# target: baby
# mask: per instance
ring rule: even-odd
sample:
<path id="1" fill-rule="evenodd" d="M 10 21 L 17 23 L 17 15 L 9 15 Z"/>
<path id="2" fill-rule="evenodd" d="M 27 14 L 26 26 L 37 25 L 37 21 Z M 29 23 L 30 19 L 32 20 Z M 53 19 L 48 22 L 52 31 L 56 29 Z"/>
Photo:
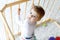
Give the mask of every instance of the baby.
<path id="1" fill-rule="evenodd" d="M 39 6 L 36 6 L 34 5 L 30 13 L 27 17 L 27 18 L 24 22 L 21 28 L 21 39 L 19 40 L 34 40 L 34 29 L 35 31 L 37 21 L 41 20 L 41 19 L 45 14 L 45 12 L 43 8 Z"/>

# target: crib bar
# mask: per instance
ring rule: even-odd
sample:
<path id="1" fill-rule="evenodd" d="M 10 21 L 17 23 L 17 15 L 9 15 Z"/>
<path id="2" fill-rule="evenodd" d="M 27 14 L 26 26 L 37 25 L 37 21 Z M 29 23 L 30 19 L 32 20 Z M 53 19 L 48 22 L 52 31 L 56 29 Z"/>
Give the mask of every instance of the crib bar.
<path id="1" fill-rule="evenodd" d="M 54 23 L 56 26 L 60 28 L 60 24 L 58 22 L 54 21 Z"/>
<path id="2" fill-rule="evenodd" d="M 34 0 L 32 0 L 32 3 L 30 11 L 31 11 L 32 7 L 33 9 L 34 4 Z"/>
<path id="3" fill-rule="evenodd" d="M 20 4 L 18 4 L 18 20 L 20 20 L 20 13 L 21 9 L 20 8 Z M 18 24 L 18 31 L 19 33 L 20 26 Z"/>
<path id="4" fill-rule="evenodd" d="M 32 5 L 34 5 L 34 0 L 32 0 Z"/>
<path id="5" fill-rule="evenodd" d="M 50 0 L 48 0 L 48 2 L 46 8 L 46 10 L 49 4 Z"/>
<path id="6" fill-rule="evenodd" d="M 54 0 L 49 11 L 51 11 L 52 8 L 56 0 Z"/>
<path id="7" fill-rule="evenodd" d="M 46 0 L 44 0 L 43 5 L 44 8 L 45 1 Z"/>
<path id="8" fill-rule="evenodd" d="M 10 16 L 11 22 L 12 32 L 14 33 L 13 27 L 13 23 L 12 12 L 12 6 L 10 6 Z"/>
<path id="9" fill-rule="evenodd" d="M 14 40 L 14 37 L 12 32 L 11 31 L 7 22 L 4 14 L 3 13 L 2 11 L 0 15 L 2 16 L 2 20 L 5 26 L 6 31 L 9 35 L 9 37 L 10 39 L 8 40 Z"/>
<path id="10" fill-rule="evenodd" d="M 40 3 L 40 0 L 38 0 L 38 7 Z"/>
<path id="11" fill-rule="evenodd" d="M 24 20 L 26 18 L 26 14 L 27 8 L 27 1 L 26 3 L 24 13 L 25 13 L 24 16 Z"/>
<path id="12" fill-rule="evenodd" d="M 50 17 L 50 13 L 52 9 L 54 4 L 56 1 L 57 0 L 54 0 L 49 10 L 49 14 L 48 17 Z"/>
<path id="13" fill-rule="evenodd" d="M 4 5 L 4 6 L 1 11 L 2 12 L 6 9 L 7 5 Z"/>
<path id="14" fill-rule="evenodd" d="M 2 8 L 1 12 L 2 12 L 8 7 L 16 5 L 27 1 L 29 0 L 19 0 L 21 1 L 12 2 L 14 3 L 7 4 Z"/>
<path id="15" fill-rule="evenodd" d="M 7 31 L 6 30 L 4 22 L 3 24 L 4 26 L 6 33 L 5 31 L 6 35 L 6 40 L 9 40 L 9 35 Z M 5 11 L 4 10 L 3 15 L 5 15 Z"/>

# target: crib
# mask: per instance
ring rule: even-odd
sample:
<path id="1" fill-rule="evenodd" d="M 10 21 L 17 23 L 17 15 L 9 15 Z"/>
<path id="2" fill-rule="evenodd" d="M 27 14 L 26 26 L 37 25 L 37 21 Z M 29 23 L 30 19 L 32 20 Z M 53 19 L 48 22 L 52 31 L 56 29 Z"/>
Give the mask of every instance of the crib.
<path id="1" fill-rule="evenodd" d="M 17 5 L 17 14 L 16 12 L 17 16 L 18 16 L 22 15 L 20 14 L 22 9 L 21 10 L 21 5 L 24 4 L 23 7 L 24 5 L 24 10 L 22 14 L 24 15 L 24 20 L 26 17 L 27 10 L 29 6 L 28 4 L 30 1 L 31 5 L 30 7 L 32 7 L 34 5 L 34 1 L 36 0 L 19 0 L 8 4 L 6 4 L 4 6 L 0 11 L 1 12 L 0 15 L 2 19 L 4 26 L 6 34 L 6 40 L 15 40 L 16 34 L 14 34 L 13 19 L 13 15 L 14 17 L 13 12 L 13 7 Z M 54 4 L 55 4 L 56 0 L 54 0 L 53 3 L 52 5 L 51 3 L 51 6 L 48 13 L 49 13 L 47 17 L 48 18 L 46 18 L 42 21 L 43 22 L 36 25 L 39 26 L 47 22 L 49 22 L 53 23 L 58 27 L 60 28 L 60 26 L 58 22 L 51 18 L 48 17 L 51 16 L 50 13 L 52 9 Z M 6 12 L 9 12 L 10 11 L 10 15 L 9 13 L 10 17 L 11 27 L 11 29 L 8 22 L 6 21 L 8 21 L 6 17 L 5 11 L 8 7 L 9 9 L 9 11 Z M 47 4 L 45 8 L 46 10 L 49 6 L 48 7 L 50 0 L 48 0 Z M 38 4 L 40 7 L 41 3 L 40 5 L 40 0 L 38 0 L 37 2 L 37 6 Z M 17 27 L 19 33 L 19 24 Z M 44 7 L 45 1 L 45 0 L 44 0 L 43 5 Z M 30 12 L 32 8 L 30 8 L 29 10 Z M 20 20 L 20 19 L 19 18 L 19 20 Z"/>

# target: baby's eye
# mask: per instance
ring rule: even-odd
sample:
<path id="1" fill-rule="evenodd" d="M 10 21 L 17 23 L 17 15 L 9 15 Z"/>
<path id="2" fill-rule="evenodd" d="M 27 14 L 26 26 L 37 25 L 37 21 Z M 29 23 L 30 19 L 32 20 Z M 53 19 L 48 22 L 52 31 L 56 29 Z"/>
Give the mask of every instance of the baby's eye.
<path id="1" fill-rule="evenodd" d="M 29 13 L 32 14 L 32 13 L 33 12 Z"/>
<path id="2" fill-rule="evenodd" d="M 34 15 L 34 17 L 35 17 L 35 16 Z"/>

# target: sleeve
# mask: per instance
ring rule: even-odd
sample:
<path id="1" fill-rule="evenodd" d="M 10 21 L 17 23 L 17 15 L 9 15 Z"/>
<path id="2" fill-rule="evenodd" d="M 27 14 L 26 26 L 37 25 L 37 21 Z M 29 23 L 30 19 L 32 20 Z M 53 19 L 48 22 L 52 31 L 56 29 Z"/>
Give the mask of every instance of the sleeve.
<path id="1" fill-rule="evenodd" d="M 16 23 L 20 26 L 23 24 L 23 21 L 19 15 L 18 14 L 18 19 Z"/>

